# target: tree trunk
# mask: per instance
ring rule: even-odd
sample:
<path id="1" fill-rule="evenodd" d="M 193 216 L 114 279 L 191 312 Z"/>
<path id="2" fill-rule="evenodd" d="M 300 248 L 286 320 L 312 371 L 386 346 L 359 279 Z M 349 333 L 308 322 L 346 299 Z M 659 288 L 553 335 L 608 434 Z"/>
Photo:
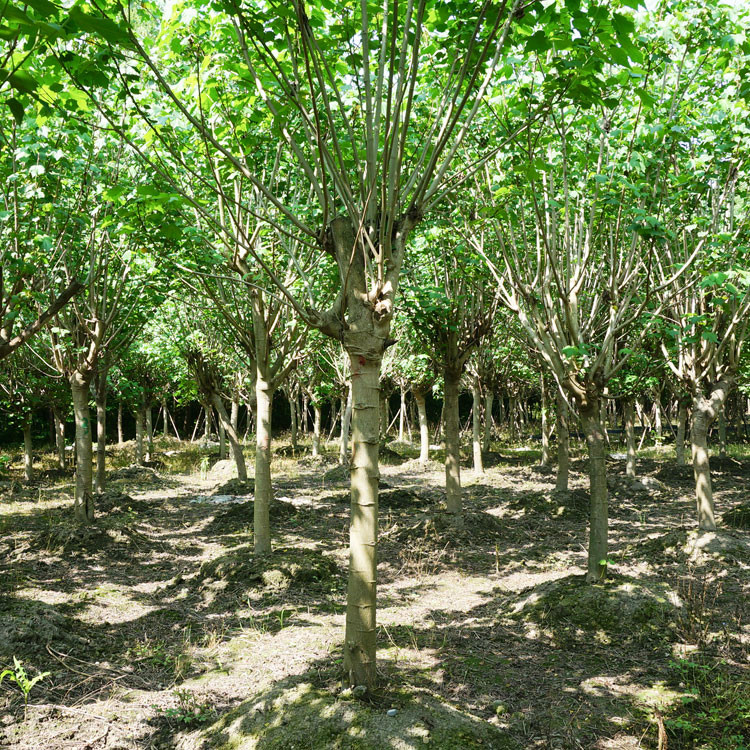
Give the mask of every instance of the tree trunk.
<path id="1" fill-rule="evenodd" d="M 726 418 L 724 409 L 722 408 L 719 412 L 717 417 L 719 440 L 719 457 L 724 458 L 727 456 L 727 439 Z"/>
<path id="2" fill-rule="evenodd" d="M 634 425 L 634 409 L 633 400 L 629 398 L 623 403 L 624 412 L 626 439 L 626 450 L 627 454 L 626 463 L 626 476 L 632 478 L 636 478 L 636 447 Z"/>
<path id="3" fill-rule="evenodd" d="M 153 436 L 152 413 L 152 407 L 151 403 L 146 404 L 145 419 L 146 452 L 146 461 L 150 461 L 153 453 Z"/>
<path id="4" fill-rule="evenodd" d="M 687 416 L 687 405 L 680 402 L 678 414 L 678 425 L 676 437 L 676 463 L 681 466 L 685 465 L 685 443 Z"/>
<path id="5" fill-rule="evenodd" d="M 163 437 L 167 437 L 169 433 L 169 420 L 170 416 L 167 407 L 167 401 L 165 397 L 162 401 L 162 410 L 163 418 L 162 433 Z"/>
<path id="6" fill-rule="evenodd" d="M 661 443 L 663 436 L 663 431 L 662 412 L 660 399 L 661 397 L 661 392 L 656 394 L 654 402 L 654 419 L 656 439 L 659 444 Z"/>
<path id="7" fill-rule="evenodd" d="M 339 459 L 339 465 L 349 465 L 349 450 L 348 446 L 351 420 L 353 409 L 353 387 L 350 383 L 348 390 L 346 405 L 342 410 L 341 415 L 341 429 Z"/>
<path id="8" fill-rule="evenodd" d="M 399 428 L 398 439 L 399 443 L 403 443 L 405 435 L 405 425 L 407 416 L 406 409 L 406 392 L 403 384 L 400 388 L 400 400 L 399 423 Z"/>
<path id="9" fill-rule="evenodd" d="M 225 460 L 227 457 L 227 445 L 225 429 L 222 421 L 219 418 L 218 422 L 219 442 L 219 448 L 220 460 Z"/>
<path id="10" fill-rule="evenodd" d="M 696 491 L 696 501 L 699 529 L 708 531 L 715 530 L 716 526 L 709 459 L 707 435 L 711 420 L 709 411 L 703 403 L 706 399 L 700 397 L 695 400 L 693 407 L 691 431 L 692 458 Z"/>
<path id="11" fill-rule="evenodd" d="M 604 430 L 599 420 L 599 398 L 592 398 L 590 402 L 580 407 L 580 414 L 589 452 L 590 502 L 590 518 L 587 581 L 594 582 L 602 579 L 606 576 L 608 544 L 608 495 L 606 471 Z"/>
<path id="12" fill-rule="evenodd" d="M 106 485 L 106 403 L 107 399 L 106 392 L 106 388 L 97 387 L 96 392 L 97 436 L 96 465 L 95 489 L 97 493 L 104 493 Z M 106 383 L 106 374 L 103 381 Z"/>
<path id="13" fill-rule="evenodd" d="M 568 406 L 564 396 L 558 387 L 556 390 L 556 416 L 558 449 L 557 456 L 556 490 L 562 492 L 568 492 L 569 470 L 569 439 L 568 416 Z"/>
<path id="14" fill-rule="evenodd" d="M 217 412 L 222 429 L 225 433 L 230 444 L 239 479 L 243 481 L 247 479 L 247 471 L 242 448 L 237 431 L 226 411 L 224 404 L 219 394 L 215 393 L 211 397 L 213 405 Z"/>
<path id="15" fill-rule="evenodd" d="M 484 453 L 489 452 L 491 444 L 492 430 L 492 414 L 494 395 L 492 391 L 488 388 L 485 398 L 484 432 L 483 439 L 482 449 Z"/>
<path id="16" fill-rule="evenodd" d="M 320 454 L 321 424 L 322 417 L 320 404 L 316 401 L 313 405 L 314 415 L 312 446 L 312 456 L 317 458 Z"/>
<path id="17" fill-rule="evenodd" d="M 384 392 L 381 391 L 380 398 L 380 439 L 385 444 L 389 427 L 390 412 L 389 407 L 389 401 Z"/>
<path id="18" fill-rule="evenodd" d="M 240 433 L 239 432 L 239 409 L 240 405 L 239 398 L 239 394 L 235 392 L 232 393 L 230 422 L 236 434 Z"/>
<path id="19" fill-rule="evenodd" d="M 207 443 L 210 439 L 211 433 L 212 410 L 211 405 L 207 403 L 203 405 L 204 407 L 205 420 L 204 431 L 204 439 Z"/>
<path id="20" fill-rule="evenodd" d="M 414 390 L 413 393 L 417 406 L 420 430 L 420 453 L 419 460 L 423 465 L 427 463 L 429 459 L 429 434 L 426 410 L 426 405 L 425 392 L 418 390 Z"/>
<path id="21" fill-rule="evenodd" d="M 380 359 L 368 359 L 360 355 L 350 354 L 351 374 L 352 432 L 350 548 L 345 640 L 344 647 L 344 665 L 351 684 L 372 686 L 376 680 L 376 602 L 379 470 L 378 465 L 379 435 Z"/>
<path id="22" fill-rule="evenodd" d="M 144 442 L 145 420 L 145 404 L 141 404 L 138 409 L 135 415 L 136 427 L 136 462 L 138 465 L 142 465 L 144 461 Z"/>
<path id="23" fill-rule="evenodd" d="M 291 432 L 291 447 L 294 454 L 296 454 L 297 449 L 298 433 L 297 401 L 297 394 L 290 391 L 288 399 L 290 408 Z"/>
<path id="24" fill-rule="evenodd" d="M 254 551 L 256 555 L 264 555 L 271 552 L 270 526 L 269 514 L 272 497 L 271 470 L 271 411 L 273 396 L 273 388 L 259 373 L 256 382 L 256 450 L 255 473 L 254 522 Z"/>
<path id="25" fill-rule="evenodd" d="M 65 447 L 65 425 L 59 409 L 56 405 L 53 405 L 53 412 L 55 428 L 55 438 L 58 461 L 58 468 L 64 471 L 67 467 L 67 463 Z"/>
<path id="26" fill-rule="evenodd" d="M 32 425 L 31 420 L 23 424 L 24 453 L 24 477 L 26 481 L 32 481 L 33 477 L 33 463 L 32 440 Z"/>
<path id="27" fill-rule="evenodd" d="M 548 400 L 546 384 L 543 373 L 540 377 L 541 399 L 541 428 L 542 450 L 540 465 L 545 468 L 551 463 L 550 450 L 550 425 L 548 417 Z"/>
<path id="28" fill-rule="evenodd" d="M 478 473 L 484 473 L 482 455 L 481 432 L 481 394 L 478 379 L 474 378 L 472 384 L 472 395 L 473 399 L 472 410 L 472 431 L 473 463 L 474 471 Z"/>
<path id="29" fill-rule="evenodd" d="M 70 377 L 71 390 L 73 402 L 75 426 L 76 466 L 76 484 L 74 506 L 74 516 L 77 522 L 83 524 L 92 524 L 94 519 L 94 505 L 92 487 L 93 459 L 92 450 L 92 439 L 90 425 L 89 394 L 90 376 L 86 377 L 75 371 Z"/>
<path id="30" fill-rule="evenodd" d="M 510 437 L 511 441 L 515 440 L 517 437 L 516 421 L 517 417 L 517 401 L 516 397 L 512 396 L 509 399 L 508 416 Z"/>
<path id="31" fill-rule="evenodd" d="M 461 369 L 446 367 L 444 371 L 444 404 L 445 464 L 446 498 L 447 512 L 460 519 L 461 509 L 460 451 L 459 398 L 459 384 L 461 376 Z"/>
<path id="32" fill-rule="evenodd" d="M 118 441 L 118 445 L 122 445 L 124 443 L 123 424 L 123 408 L 122 401 L 119 401 L 118 404 L 117 421 Z"/>

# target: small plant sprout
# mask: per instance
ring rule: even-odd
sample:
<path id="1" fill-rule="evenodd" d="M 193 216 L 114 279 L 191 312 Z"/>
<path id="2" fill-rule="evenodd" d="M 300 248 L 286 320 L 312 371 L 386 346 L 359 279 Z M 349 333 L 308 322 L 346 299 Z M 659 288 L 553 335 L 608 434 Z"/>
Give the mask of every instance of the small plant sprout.
<path id="1" fill-rule="evenodd" d="M 15 656 L 13 657 L 14 665 L 13 669 L 6 669 L 0 672 L 0 685 L 6 677 L 12 682 L 16 683 L 23 695 L 24 699 L 24 722 L 27 718 L 28 700 L 31 691 L 36 684 L 50 675 L 50 672 L 42 672 L 30 679 L 29 678 L 21 662 Z"/>

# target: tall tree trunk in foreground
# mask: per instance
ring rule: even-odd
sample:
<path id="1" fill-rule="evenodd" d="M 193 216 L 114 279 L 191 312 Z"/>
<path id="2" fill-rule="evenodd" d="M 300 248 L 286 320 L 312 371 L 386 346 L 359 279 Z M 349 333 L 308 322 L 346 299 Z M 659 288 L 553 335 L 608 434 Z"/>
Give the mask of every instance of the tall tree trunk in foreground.
<path id="1" fill-rule="evenodd" d="M 472 395 L 473 399 L 472 410 L 472 431 L 473 463 L 474 471 L 480 473 L 484 472 L 482 456 L 481 431 L 481 394 L 478 379 L 474 378 L 472 382 Z"/>
<path id="2" fill-rule="evenodd" d="M 681 402 L 679 406 L 678 415 L 678 424 L 676 438 L 676 444 L 675 448 L 676 452 L 676 463 L 680 466 L 685 465 L 686 461 L 685 456 L 685 444 L 687 417 L 687 405 Z"/>
<path id="3" fill-rule="evenodd" d="M 724 409 L 722 408 L 719 412 L 717 417 L 719 441 L 719 457 L 724 459 L 727 455 L 727 427 Z"/>
<path id="4" fill-rule="evenodd" d="M 378 518 L 378 493 L 379 471 L 378 464 L 379 434 L 380 372 L 381 360 L 350 353 L 352 418 L 351 503 L 350 550 L 345 643 L 345 668 L 354 684 L 372 685 L 375 680 L 376 627 L 376 585 Z"/>
<path id="5" fill-rule="evenodd" d="M 230 444 L 239 479 L 243 481 L 247 479 L 247 471 L 241 444 L 235 426 L 227 414 L 226 409 L 220 395 L 214 392 L 211 396 L 212 403 L 217 413 L 221 424 Z"/>
<path id="6" fill-rule="evenodd" d="M 53 405 L 53 412 L 55 428 L 55 440 L 57 452 L 58 466 L 61 470 L 65 470 L 67 467 L 67 463 L 65 447 L 65 425 L 58 406 Z"/>
<path id="7" fill-rule="evenodd" d="M 25 422 L 23 426 L 24 450 L 24 477 L 26 481 L 32 481 L 33 477 L 33 463 L 32 440 L 32 425 L 30 417 L 29 421 Z"/>
<path id="8" fill-rule="evenodd" d="M 562 492 L 568 492 L 569 472 L 569 438 L 568 415 L 568 406 L 564 396 L 558 387 L 556 390 L 556 420 L 557 442 L 558 446 L 557 457 L 556 490 Z"/>
<path id="9" fill-rule="evenodd" d="M 459 519 L 462 510 L 460 468 L 460 446 L 459 401 L 459 386 L 461 375 L 461 368 L 454 368 L 448 366 L 444 367 L 444 400 L 445 464 L 446 502 L 448 513 Z"/>
<path id="10" fill-rule="evenodd" d="M 419 460 L 422 464 L 426 464 L 429 459 L 429 434 L 426 410 L 426 401 L 424 391 L 417 389 L 412 391 L 417 407 L 420 430 L 420 453 Z"/>
<path id="11" fill-rule="evenodd" d="M 270 524 L 269 514 L 272 497 L 271 468 L 271 411 L 273 396 L 273 390 L 271 386 L 259 373 L 256 382 L 256 447 L 254 513 L 254 551 L 256 555 L 264 555 L 271 552 Z"/>
<path id="12" fill-rule="evenodd" d="M 723 407 L 731 384 L 730 379 L 723 379 L 713 385 L 709 395 L 697 394 L 693 400 L 691 432 L 692 455 L 696 494 L 696 501 L 699 529 L 703 531 L 711 531 L 716 529 L 715 513 L 709 462 L 708 441 L 708 429 Z"/>
<path id="13" fill-rule="evenodd" d="M 341 430 L 339 456 L 339 464 L 343 466 L 349 463 L 349 445 L 350 428 L 353 410 L 353 384 L 349 384 L 346 405 L 342 404 L 341 421 Z"/>
<path id="14" fill-rule="evenodd" d="M 634 407 L 632 398 L 627 398 L 623 404 L 626 436 L 626 477 L 635 478 L 636 474 L 636 448 L 634 424 Z"/>
<path id="15" fill-rule="evenodd" d="M 485 409 L 484 430 L 482 450 L 485 453 L 489 452 L 491 444 L 492 430 L 492 414 L 494 398 L 494 394 L 490 388 L 488 388 L 485 397 Z"/>
<path id="16" fill-rule="evenodd" d="M 89 404 L 89 388 L 91 380 L 91 375 L 85 376 L 74 370 L 69 379 L 71 388 L 74 412 L 76 456 L 76 484 L 74 506 L 74 516 L 77 522 L 84 524 L 92 524 L 94 519 L 94 506 L 92 486 L 93 462 L 92 441 Z"/>
<path id="17" fill-rule="evenodd" d="M 606 472 L 605 447 L 606 443 L 603 428 L 599 420 L 599 398 L 594 398 L 581 405 L 579 409 L 583 428 L 586 438 L 589 456 L 590 496 L 590 518 L 587 581 L 594 582 L 600 580 L 606 576 L 608 544 L 608 494 Z"/>

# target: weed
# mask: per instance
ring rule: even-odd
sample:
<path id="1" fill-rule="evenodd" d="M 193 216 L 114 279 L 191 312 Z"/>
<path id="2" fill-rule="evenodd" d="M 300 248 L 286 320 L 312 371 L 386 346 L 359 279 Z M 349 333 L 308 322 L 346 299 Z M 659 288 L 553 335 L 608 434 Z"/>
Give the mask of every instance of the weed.
<path id="1" fill-rule="evenodd" d="M 30 692 L 36 684 L 51 674 L 50 672 L 40 672 L 30 680 L 21 662 L 15 656 L 13 657 L 14 665 L 13 669 L 6 669 L 0 672 L 0 685 L 5 677 L 16 684 L 22 692 L 24 699 L 24 721 L 27 717 L 28 701 Z"/>
<path id="2" fill-rule="evenodd" d="M 205 723 L 211 719 L 215 713 L 208 703 L 201 701 L 189 689 L 176 689 L 173 694 L 179 704 L 175 707 L 166 709 L 158 706 L 153 706 L 157 711 L 165 716 L 168 720 L 173 721 L 186 726 Z"/>
<path id="3" fill-rule="evenodd" d="M 708 638 L 713 613 L 722 590 L 722 583 L 708 572 L 697 574 L 692 567 L 686 576 L 681 577 L 678 582 L 677 592 L 684 606 L 679 610 L 677 621 L 678 634 L 688 643 L 695 644 L 700 648 L 706 644 Z"/>

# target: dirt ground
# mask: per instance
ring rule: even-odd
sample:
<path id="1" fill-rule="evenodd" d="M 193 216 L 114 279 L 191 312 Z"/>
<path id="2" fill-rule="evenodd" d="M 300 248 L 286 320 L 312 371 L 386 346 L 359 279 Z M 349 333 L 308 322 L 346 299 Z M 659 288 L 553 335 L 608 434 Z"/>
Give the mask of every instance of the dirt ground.
<path id="1" fill-rule="evenodd" d="M 741 750 L 750 747 L 750 512 L 750 460 L 731 458 L 714 461 L 715 505 L 727 521 L 716 534 L 695 535 L 691 469 L 675 466 L 667 451 L 639 460 L 639 484 L 625 481 L 623 460 L 610 459 L 611 577 L 604 585 L 584 584 L 588 496 L 584 460 L 573 460 L 570 494 L 554 494 L 554 472 L 538 468 L 534 449 L 493 446 L 484 475 L 463 469 L 465 513 L 458 529 L 443 515 L 443 470 L 437 461 L 422 469 L 407 446 L 392 445 L 381 469 L 379 577 L 379 663 L 383 687 L 373 695 L 340 684 L 348 534 L 348 480 L 333 459 L 294 458 L 285 444 L 274 460 L 273 555 L 259 562 L 252 555 L 252 481 L 238 485 L 226 463 L 209 468 L 196 446 L 164 441 L 149 468 L 130 467 L 132 447 L 110 449 L 109 489 L 98 501 L 98 517 L 92 529 L 79 529 L 72 522 L 72 474 L 50 468 L 52 456 L 41 456 L 39 479 L 29 485 L 11 479 L 0 484 L 0 671 L 18 661 L 28 678 L 47 673 L 30 688 L 25 708 L 21 675 L 6 676 L 0 687 L 0 747 L 91 750 L 145 748 L 321 748 L 548 748 Z"/>

